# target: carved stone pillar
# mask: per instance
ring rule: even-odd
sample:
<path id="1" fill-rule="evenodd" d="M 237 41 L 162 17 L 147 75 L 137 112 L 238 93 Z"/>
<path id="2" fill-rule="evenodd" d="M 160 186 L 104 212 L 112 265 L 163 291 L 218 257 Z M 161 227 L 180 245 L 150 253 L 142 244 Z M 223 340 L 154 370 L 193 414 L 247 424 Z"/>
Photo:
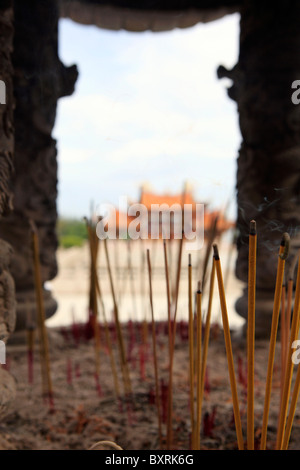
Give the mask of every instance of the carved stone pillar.
<path id="1" fill-rule="evenodd" d="M 220 66 L 218 71 L 219 77 L 228 76 L 233 80 L 233 86 L 229 90 L 229 96 L 237 102 L 242 140 L 238 161 L 237 180 L 237 194 L 238 210 L 237 223 L 239 231 L 236 273 L 238 278 L 246 283 L 248 275 L 248 241 L 249 223 L 251 219 L 256 219 L 258 232 L 256 333 L 258 337 L 269 335 L 272 313 L 278 252 L 282 234 L 287 231 L 291 237 L 290 264 L 300 245 L 300 106 L 293 105 L 291 99 L 292 92 L 291 85 L 294 80 L 300 78 L 300 30 L 299 25 L 300 3 L 296 1 L 276 2 L 271 6 L 258 0 L 245 0 L 241 11 L 240 34 L 240 50 L 238 63 L 231 72 Z M 247 318 L 247 288 L 244 294 L 237 302 L 236 308 L 241 317 Z"/>
<path id="2" fill-rule="evenodd" d="M 17 301 L 17 330 L 25 327 L 28 314 L 34 317 L 36 308 L 30 235 L 28 219 L 32 219 L 38 228 L 41 252 L 40 257 L 42 278 L 43 282 L 54 278 L 57 272 L 56 257 L 57 240 L 56 235 L 56 217 L 57 177 L 56 142 L 51 135 L 55 120 L 58 98 L 72 94 L 77 76 L 77 66 L 66 68 L 59 59 L 57 50 L 58 18 L 57 2 L 53 0 L 42 1 L 38 0 L 14 0 L 15 30 L 13 59 L 14 73 L 14 89 L 16 104 L 14 116 L 15 120 L 15 172 L 13 180 L 14 198 L 14 212 L 0 223 L 1 236 L 12 244 L 14 251 L 12 263 L 12 273 L 15 281 Z M 45 308 L 47 318 L 56 311 L 56 302 L 52 297 L 50 292 L 45 290 Z"/>
<path id="3" fill-rule="evenodd" d="M 13 93 L 13 70 L 11 62 L 11 58 L 13 37 L 13 10 L 11 1 L 0 1 L 0 79 L 4 84 L 3 88 L 4 92 L 4 100 L 1 99 L 0 110 L 0 216 L 2 220 L 12 207 L 11 176 L 13 169 L 14 135 L 13 120 L 13 108 L 14 104 Z M 10 245 L 1 239 L 2 235 L 0 229 L 0 340 L 6 342 L 15 327 L 16 314 L 15 293 L 14 282 L 10 272 L 10 264 L 12 253 L 12 249 Z M 15 383 L 13 379 L 5 370 L 0 367 L 0 417 L 5 412 L 8 405 L 15 397 Z"/>

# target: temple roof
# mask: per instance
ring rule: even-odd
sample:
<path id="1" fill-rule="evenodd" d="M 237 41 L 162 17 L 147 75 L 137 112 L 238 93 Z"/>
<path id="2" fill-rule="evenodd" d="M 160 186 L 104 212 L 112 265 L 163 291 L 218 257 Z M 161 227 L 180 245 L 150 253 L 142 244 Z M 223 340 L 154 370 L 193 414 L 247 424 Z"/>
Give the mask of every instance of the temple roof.
<path id="1" fill-rule="evenodd" d="M 59 0 L 60 16 L 64 18 L 69 18 L 76 22 L 87 25 L 94 25 L 104 29 L 117 30 L 125 30 L 134 32 L 151 31 L 155 32 L 168 31 L 177 28 L 184 28 L 193 26 L 199 23 L 204 23 L 216 20 L 228 14 L 238 12 L 241 4 L 241 0 L 126 0 Z"/>
<path id="2" fill-rule="evenodd" d="M 157 204 L 159 205 L 166 204 L 171 207 L 172 205 L 177 204 L 181 206 L 184 204 L 189 204 L 194 207 L 196 204 L 192 195 L 188 193 L 183 196 L 183 194 L 156 194 L 148 192 L 142 191 L 139 203 L 144 205 L 149 210 L 153 204 Z"/>

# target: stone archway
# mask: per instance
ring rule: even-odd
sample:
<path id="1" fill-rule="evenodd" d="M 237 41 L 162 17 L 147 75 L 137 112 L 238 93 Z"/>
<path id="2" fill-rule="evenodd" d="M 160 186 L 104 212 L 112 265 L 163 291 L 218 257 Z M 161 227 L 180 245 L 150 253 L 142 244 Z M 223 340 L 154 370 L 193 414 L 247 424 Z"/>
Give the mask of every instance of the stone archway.
<path id="1" fill-rule="evenodd" d="M 271 9 L 257 0 L 232 1 L 228 0 L 144 1 L 102 0 L 51 0 L 47 2 L 14 0 L 14 50 L 12 56 L 14 78 L 12 83 L 10 52 L 12 45 L 12 17 L 5 13 L 2 34 L 5 39 L 3 54 L 9 59 L 3 70 L 7 75 L 9 93 L 14 92 L 15 100 L 15 158 L 12 164 L 12 143 L 14 133 L 11 126 L 12 101 L 2 125 L 6 138 L 1 160 L 3 172 L 3 212 L 9 206 L 12 166 L 15 170 L 12 178 L 14 197 L 14 212 L 2 219 L 0 225 L 1 237 L 14 247 L 12 270 L 17 289 L 18 311 L 18 327 L 24 327 L 25 311 L 33 308 L 33 281 L 31 263 L 28 251 L 29 237 L 28 219 L 34 219 L 38 228 L 41 241 L 41 259 L 43 282 L 56 275 L 55 253 L 57 245 L 55 230 L 56 216 L 56 144 L 51 134 L 55 119 L 57 100 L 61 97 L 72 93 L 77 76 L 76 66 L 67 68 L 60 62 L 57 51 L 57 27 L 59 16 L 67 16 L 77 21 L 117 30 L 121 28 L 137 31 L 148 29 L 156 31 L 189 26 L 201 21 L 210 21 L 232 12 L 241 11 L 240 55 L 238 65 L 230 72 L 220 68 L 220 76 L 227 75 L 233 80 L 233 87 L 229 90 L 230 96 L 237 101 L 243 140 L 238 161 L 238 224 L 239 232 L 237 276 L 245 282 L 247 274 L 246 260 L 249 219 L 257 219 L 259 235 L 258 262 L 258 331 L 263 334 L 269 330 L 276 261 L 276 247 L 283 231 L 292 231 L 292 255 L 298 249 L 299 203 L 298 160 L 300 109 L 291 103 L 291 83 L 299 76 L 298 3 L 294 0 L 274 5 Z M 55 301 L 45 292 L 46 309 L 50 316 L 56 309 Z M 240 314 L 244 316 L 247 292 L 237 306 Z M 2 1 L 3 9 L 12 13 L 10 1 Z M 266 244 L 272 249 L 266 252 Z"/>

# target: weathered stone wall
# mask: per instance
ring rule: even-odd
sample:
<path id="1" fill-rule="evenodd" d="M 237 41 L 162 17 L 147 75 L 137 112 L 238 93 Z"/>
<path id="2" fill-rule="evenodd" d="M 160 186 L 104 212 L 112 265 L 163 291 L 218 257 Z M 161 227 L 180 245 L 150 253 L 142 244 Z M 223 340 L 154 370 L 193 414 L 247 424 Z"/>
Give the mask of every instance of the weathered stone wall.
<path id="1" fill-rule="evenodd" d="M 42 282 L 52 279 L 57 274 L 56 256 L 57 240 L 56 235 L 57 161 L 56 143 L 51 134 L 55 121 L 58 98 L 72 93 L 77 76 L 77 70 L 75 66 L 67 68 L 60 61 L 58 55 L 58 10 L 56 0 L 41 1 L 37 0 L 14 0 L 15 27 L 13 61 L 14 71 L 14 90 L 16 105 L 14 114 L 15 126 L 15 170 L 13 179 L 14 201 L 14 210 L 11 215 L 0 222 L 0 230 L 3 238 L 13 245 L 14 252 L 12 262 L 12 273 L 16 284 L 17 306 L 17 328 L 25 328 L 27 316 L 36 316 L 31 240 L 29 224 L 30 219 L 37 225 L 41 250 L 40 257 Z M 48 317 L 56 311 L 56 303 L 49 292 L 45 291 L 45 308 Z"/>
<path id="2" fill-rule="evenodd" d="M 14 150 L 14 136 L 13 113 L 14 106 L 13 89 L 13 71 L 11 59 L 13 44 L 13 12 L 11 0 L 10 1 L 0 2 L 0 80 L 4 81 L 5 97 L 5 103 L 0 104 L 0 218 L 3 219 L 8 214 L 12 207 L 12 199 L 11 178 L 13 170 Z M 0 229 L 0 340 L 6 342 L 9 336 L 14 330 L 16 318 L 16 311 L 14 282 L 10 272 L 10 265 L 12 253 L 12 249 L 10 245 L 1 239 L 2 234 Z M 15 384 L 13 378 L 5 371 L 0 368 L 0 417 L 6 411 L 8 404 L 15 398 Z"/>
<path id="3" fill-rule="evenodd" d="M 13 70 L 11 61 L 11 57 L 13 46 L 13 18 L 12 1 L 0 2 L 0 79 L 5 83 L 6 104 L 0 104 L 0 216 L 7 214 L 12 207 L 12 201 L 11 178 L 13 167 L 14 135 L 13 118 L 13 107 L 14 103 L 13 94 Z"/>
<path id="4" fill-rule="evenodd" d="M 288 231 L 292 239 L 291 250 L 288 264 L 292 261 L 300 245 L 300 106 L 293 105 L 291 99 L 292 91 L 291 86 L 293 81 L 300 77 L 300 30 L 299 25 L 300 3 L 296 1 L 276 2 L 270 4 L 256 0 L 245 0 L 241 13 L 240 51 L 238 64 L 229 73 L 223 68 L 219 68 L 219 76 L 229 76 L 233 81 L 233 85 L 229 92 L 229 96 L 237 101 L 242 141 L 238 159 L 237 178 L 237 196 L 238 206 L 237 223 L 239 231 L 236 271 L 237 277 L 247 283 L 248 271 L 248 236 L 250 219 L 256 219 L 258 234 L 257 279 L 257 334 L 265 334 L 270 329 L 279 245 L 283 232 Z M 238 313 L 246 319 L 247 313 L 247 289 L 237 304 Z"/>
<path id="5" fill-rule="evenodd" d="M 149 30 L 155 32 L 167 31 L 177 28 L 185 28 L 193 26 L 199 23 L 204 23 L 216 20 L 228 14 L 238 11 L 242 2 L 235 0 L 187 0 L 183 2 L 179 0 L 129 0 L 125 1 L 119 0 L 60 0 L 59 3 L 61 17 L 69 18 L 81 24 L 92 25 L 111 30 L 124 30 L 137 32 Z"/>

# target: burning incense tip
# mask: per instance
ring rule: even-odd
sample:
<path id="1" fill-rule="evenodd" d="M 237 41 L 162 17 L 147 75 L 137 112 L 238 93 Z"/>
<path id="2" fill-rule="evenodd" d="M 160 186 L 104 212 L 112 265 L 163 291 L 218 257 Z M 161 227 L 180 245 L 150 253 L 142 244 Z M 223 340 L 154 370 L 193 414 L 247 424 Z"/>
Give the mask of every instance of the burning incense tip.
<path id="1" fill-rule="evenodd" d="M 290 237 L 288 233 L 286 231 L 282 236 L 281 245 L 284 246 L 290 241 Z"/>
<path id="2" fill-rule="evenodd" d="M 192 258 L 190 253 L 188 256 L 188 263 L 190 267 L 192 264 Z"/>
<path id="3" fill-rule="evenodd" d="M 253 219 L 250 223 L 250 235 L 256 235 L 256 221 L 254 220 Z"/>
<path id="4" fill-rule="evenodd" d="M 290 237 L 288 233 L 284 233 L 282 237 L 281 244 L 284 248 L 284 250 L 282 254 L 279 254 L 280 258 L 284 260 L 286 260 L 288 256 L 289 252 L 290 241 Z"/>
<path id="5" fill-rule="evenodd" d="M 219 253 L 218 248 L 216 244 L 214 244 L 213 247 L 213 251 L 215 260 L 219 260 Z"/>
<path id="6" fill-rule="evenodd" d="M 201 294 L 202 290 L 201 291 L 202 287 L 201 281 L 198 281 L 197 288 L 197 293 L 200 294 Z"/>

